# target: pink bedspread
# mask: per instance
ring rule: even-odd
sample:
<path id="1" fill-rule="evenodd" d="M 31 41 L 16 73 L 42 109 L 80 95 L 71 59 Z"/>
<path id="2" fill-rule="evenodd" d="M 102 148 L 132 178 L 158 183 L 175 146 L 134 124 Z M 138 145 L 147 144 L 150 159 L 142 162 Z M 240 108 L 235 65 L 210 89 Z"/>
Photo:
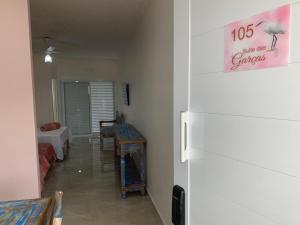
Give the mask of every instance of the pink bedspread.
<path id="1" fill-rule="evenodd" d="M 50 144 L 44 143 L 40 143 L 38 146 L 39 157 L 40 173 L 40 179 L 41 191 L 44 189 L 45 179 L 48 172 L 51 167 L 55 165 L 56 158 L 56 154 L 54 149 L 52 145 Z"/>

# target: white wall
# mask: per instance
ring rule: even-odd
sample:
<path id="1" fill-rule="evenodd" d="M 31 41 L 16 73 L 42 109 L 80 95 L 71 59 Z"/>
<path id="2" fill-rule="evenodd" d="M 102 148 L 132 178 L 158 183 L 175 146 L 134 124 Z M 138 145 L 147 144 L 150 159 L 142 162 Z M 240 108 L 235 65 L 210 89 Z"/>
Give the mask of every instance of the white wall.
<path id="1" fill-rule="evenodd" d="M 46 122 L 53 121 L 52 92 L 52 88 L 51 79 L 68 80 L 80 80 L 84 81 L 95 80 L 104 80 L 115 81 L 116 85 L 116 103 L 118 106 L 120 93 L 117 91 L 122 89 L 119 84 L 119 60 L 116 58 L 110 58 L 83 56 L 56 56 L 54 64 L 47 64 L 43 63 L 43 56 L 39 54 L 34 54 L 34 68 L 36 92 L 35 91 L 36 100 L 37 122 L 39 126 Z"/>
<path id="2" fill-rule="evenodd" d="M 191 225 L 203 224 L 208 225 L 265 225 L 286 224 L 293 225 L 300 224 L 300 122 L 300 106 L 299 102 L 300 94 L 300 55 L 299 51 L 300 27 L 300 1 L 271 0 L 265 1 L 254 0 L 250 1 L 231 0 L 227 1 L 207 0 L 191 0 L 191 7 L 191 90 L 190 108 L 192 116 L 191 186 Z M 292 19 L 292 37 L 290 62 L 288 67 L 273 68 L 232 73 L 223 73 L 224 25 L 236 20 L 243 19 L 264 11 L 271 10 L 288 2 L 299 2 L 292 5 L 293 12 Z"/>
<path id="3" fill-rule="evenodd" d="M 122 59 L 121 72 L 121 80 L 129 82 L 130 88 L 131 105 L 129 107 L 122 105 L 122 110 L 125 114 L 127 122 L 131 123 L 147 138 L 147 188 L 158 211 L 166 224 L 171 224 L 171 194 L 173 183 L 173 160 L 172 129 L 173 118 L 172 114 L 173 100 L 172 90 L 173 84 L 173 38 L 173 5 L 171 0 L 154 0 L 150 1 L 133 39 Z"/>
<path id="4" fill-rule="evenodd" d="M 43 56 L 38 54 L 33 54 L 33 67 L 34 71 L 35 91 L 36 114 L 37 121 L 38 127 L 45 123 L 54 121 L 53 107 L 52 88 L 52 83 L 51 81 L 56 74 L 55 65 L 51 64 L 45 64 L 43 61 Z"/>
<path id="5" fill-rule="evenodd" d="M 35 125 L 34 106 L 33 83 L 32 71 L 29 17 L 28 4 L 27 0 L 2 0 L 0 3 L 0 27 L 1 31 L 0 40 L 0 68 L 1 72 L 0 79 L 1 86 L 0 91 L 0 122 L 1 126 L 0 133 L 0 140 L 1 144 L 0 151 L 0 201 L 7 200 L 33 198 L 39 197 L 39 176 L 37 150 L 37 146 L 35 134 Z"/>

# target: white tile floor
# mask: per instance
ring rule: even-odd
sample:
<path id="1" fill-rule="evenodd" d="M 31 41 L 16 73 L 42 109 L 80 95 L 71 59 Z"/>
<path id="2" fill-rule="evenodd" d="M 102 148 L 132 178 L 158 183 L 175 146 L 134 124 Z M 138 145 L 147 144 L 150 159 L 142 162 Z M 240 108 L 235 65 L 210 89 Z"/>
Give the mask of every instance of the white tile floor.
<path id="1" fill-rule="evenodd" d="M 43 195 L 52 195 L 56 189 L 64 191 L 63 206 L 64 216 L 63 225 L 163 225 L 148 195 L 142 197 L 139 193 L 133 194 L 129 194 L 128 198 L 124 200 L 120 197 L 119 184 L 119 178 L 114 169 L 114 159 L 112 151 L 108 150 L 100 151 L 99 143 L 99 139 L 91 139 L 91 141 L 87 138 L 75 138 L 71 144 L 68 158 L 63 162 L 56 164 L 55 168 L 51 170 L 47 177 L 45 190 Z"/>

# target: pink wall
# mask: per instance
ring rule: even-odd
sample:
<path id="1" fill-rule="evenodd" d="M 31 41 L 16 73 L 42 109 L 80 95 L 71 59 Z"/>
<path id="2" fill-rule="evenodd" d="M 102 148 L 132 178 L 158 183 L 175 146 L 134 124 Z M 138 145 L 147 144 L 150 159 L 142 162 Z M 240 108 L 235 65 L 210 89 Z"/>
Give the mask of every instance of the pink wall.
<path id="1" fill-rule="evenodd" d="M 29 18 L 28 0 L 1 0 L 0 3 L 0 102 L 0 122 L 1 126 L 0 133 L 0 200 L 21 199 L 39 197 L 39 185 L 37 155 L 37 146 L 35 132 L 35 119 L 33 89 L 33 84 L 31 58 L 31 48 Z"/>

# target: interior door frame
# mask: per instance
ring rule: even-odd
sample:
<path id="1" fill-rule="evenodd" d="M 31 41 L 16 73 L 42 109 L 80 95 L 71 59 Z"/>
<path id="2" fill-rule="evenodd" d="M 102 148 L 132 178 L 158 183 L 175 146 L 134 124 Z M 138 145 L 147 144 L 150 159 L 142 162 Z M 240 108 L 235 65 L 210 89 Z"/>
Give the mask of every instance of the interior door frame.
<path id="1" fill-rule="evenodd" d="M 76 82 L 76 81 L 89 83 L 94 82 L 112 82 L 113 86 L 114 102 L 114 119 L 116 116 L 116 111 L 118 108 L 118 98 L 117 98 L 119 91 L 118 93 L 116 82 L 113 80 L 84 80 L 80 79 L 82 80 L 70 79 L 72 80 L 66 79 L 58 79 L 59 82 L 61 82 L 60 89 L 60 96 L 59 96 L 61 103 L 61 114 L 62 124 L 65 125 L 66 125 L 66 121 L 65 104 L 65 96 L 64 87 L 65 83 L 71 82 Z M 92 119 L 91 102 L 91 98 L 89 98 L 90 106 L 90 119 L 91 131 L 91 135 L 93 134 L 92 129 Z M 90 84 L 89 86 L 89 96 L 90 94 Z"/>
<path id="2" fill-rule="evenodd" d="M 189 225 L 189 198 L 190 200 L 189 191 L 189 161 L 182 163 L 180 161 L 181 154 L 180 149 L 181 144 L 180 141 L 180 116 L 181 112 L 188 111 L 189 109 L 190 64 L 190 4 L 190 0 L 174 0 L 174 72 L 173 95 L 174 99 L 173 106 L 173 128 L 174 168 L 174 185 L 179 185 L 185 189 L 186 200 L 185 215 L 185 224 Z"/>

